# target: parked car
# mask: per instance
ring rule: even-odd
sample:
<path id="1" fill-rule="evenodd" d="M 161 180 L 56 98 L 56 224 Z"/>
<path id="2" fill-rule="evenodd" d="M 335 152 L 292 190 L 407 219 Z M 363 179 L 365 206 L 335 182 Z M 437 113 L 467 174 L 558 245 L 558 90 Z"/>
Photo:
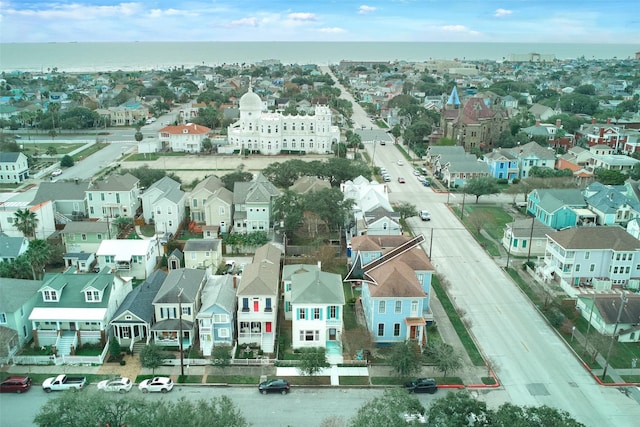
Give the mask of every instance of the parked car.
<path id="1" fill-rule="evenodd" d="M 173 233 L 171 232 L 165 232 L 160 238 L 160 244 L 164 246 L 165 245 L 167 245 L 170 239 L 171 240 L 173 237 Z"/>
<path id="2" fill-rule="evenodd" d="M 416 177 L 419 182 L 424 182 L 425 180 L 425 178 L 421 175 L 417 175 Z"/>
<path id="3" fill-rule="evenodd" d="M 29 390 L 31 386 L 32 382 L 31 378 L 27 376 L 14 376 L 5 379 L 0 385 L 0 392 L 5 393 L 21 393 Z"/>
<path id="4" fill-rule="evenodd" d="M 384 182 L 389 182 L 391 181 L 391 177 L 388 175 L 384 175 L 383 178 Z"/>
<path id="5" fill-rule="evenodd" d="M 112 379 L 100 381 L 97 385 L 98 390 L 113 392 L 125 393 L 131 390 L 133 384 L 128 378 L 124 377 L 117 377 Z"/>
<path id="6" fill-rule="evenodd" d="M 143 393 L 152 392 L 159 392 L 166 393 L 169 391 L 171 391 L 174 385 L 171 379 L 167 377 L 153 377 L 155 378 L 148 379 L 141 382 L 138 387 Z"/>
<path id="7" fill-rule="evenodd" d="M 51 174 L 51 176 L 55 177 L 59 176 L 64 172 L 61 169 L 58 169 L 54 170 Z"/>
<path id="8" fill-rule="evenodd" d="M 398 177 L 398 182 L 404 184 L 406 182 L 404 178 L 402 177 Z"/>
<path id="9" fill-rule="evenodd" d="M 402 160 L 398 160 L 397 163 L 397 164 L 401 166 L 405 164 L 404 163 Z"/>
<path id="10" fill-rule="evenodd" d="M 70 390 L 77 391 L 82 389 L 86 383 L 86 377 L 68 377 L 63 374 L 55 377 L 51 377 L 44 380 L 42 384 L 43 390 L 48 393 L 52 391 L 61 391 Z"/>
<path id="11" fill-rule="evenodd" d="M 264 394 L 271 393 L 280 393 L 286 395 L 290 390 L 290 386 L 289 382 L 283 379 L 274 379 L 272 380 L 266 381 L 259 384 L 259 389 L 260 393 Z"/>
<path id="12" fill-rule="evenodd" d="M 430 213 L 426 210 L 421 210 L 420 213 L 420 217 L 422 221 L 429 221 L 431 220 Z"/>
<path id="13" fill-rule="evenodd" d="M 430 187 L 431 185 L 431 184 L 426 178 L 423 182 L 422 180 L 422 185 L 426 187 Z"/>
<path id="14" fill-rule="evenodd" d="M 428 378 L 418 378 L 418 379 L 405 383 L 405 388 L 411 393 L 428 393 L 432 394 L 437 392 L 438 387 L 434 379 Z"/>
<path id="15" fill-rule="evenodd" d="M 419 170 L 415 169 L 412 171 L 413 175 L 418 176 L 422 175 L 421 174 L 421 172 Z"/>

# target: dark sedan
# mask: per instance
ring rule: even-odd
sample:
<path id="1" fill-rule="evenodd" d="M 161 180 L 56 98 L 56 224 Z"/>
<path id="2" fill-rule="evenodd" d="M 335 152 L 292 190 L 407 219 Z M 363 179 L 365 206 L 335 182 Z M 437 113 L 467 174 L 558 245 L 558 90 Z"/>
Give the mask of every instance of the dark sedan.
<path id="1" fill-rule="evenodd" d="M 434 379 L 426 378 L 418 378 L 418 379 L 405 383 L 405 389 L 412 393 L 428 393 L 432 394 L 437 392 L 438 387 Z"/>
<path id="2" fill-rule="evenodd" d="M 21 393 L 29 390 L 31 386 L 32 381 L 30 377 L 24 376 L 16 376 L 5 379 L 0 385 L 0 392 L 5 393 Z"/>
<path id="3" fill-rule="evenodd" d="M 259 389 L 260 393 L 264 394 L 271 393 L 280 393 L 286 395 L 290 390 L 290 385 L 287 380 L 281 379 L 273 379 L 259 384 Z"/>

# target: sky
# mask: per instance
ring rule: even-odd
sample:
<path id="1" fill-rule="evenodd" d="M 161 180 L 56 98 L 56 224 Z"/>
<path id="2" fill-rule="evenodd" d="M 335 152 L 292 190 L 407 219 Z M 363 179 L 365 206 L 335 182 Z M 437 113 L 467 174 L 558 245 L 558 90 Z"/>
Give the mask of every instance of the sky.
<path id="1" fill-rule="evenodd" d="M 319 0 L 143 0 L 136 1 L 78 0 L 66 1 L 0 0 L 0 43 L 155 41 L 373 41 L 424 42 L 497 42 L 638 44 L 640 49 L 640 14 L 637 0 L 390 0 L 383 1 Z"/>

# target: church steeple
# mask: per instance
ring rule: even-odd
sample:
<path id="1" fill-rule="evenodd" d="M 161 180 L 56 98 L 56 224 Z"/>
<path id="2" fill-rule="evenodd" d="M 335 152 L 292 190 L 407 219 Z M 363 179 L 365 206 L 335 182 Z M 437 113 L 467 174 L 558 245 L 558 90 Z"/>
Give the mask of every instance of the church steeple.
<path id="1" fill-rule="evenodd" d="M 452 106 L 456 109 L 458 109 L 460 105 L 460 101 L 457 90 L 457 86 L 454 86 L 448 99 L 446 105 L 448 106 Z"/>

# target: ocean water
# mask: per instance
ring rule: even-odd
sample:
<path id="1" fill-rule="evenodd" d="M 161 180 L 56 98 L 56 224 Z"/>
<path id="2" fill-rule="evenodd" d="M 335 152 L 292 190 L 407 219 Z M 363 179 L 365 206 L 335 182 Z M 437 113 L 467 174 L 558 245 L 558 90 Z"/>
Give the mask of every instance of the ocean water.
<path id="1" fill-rule="evenodd" d="M 262 60 L 277 59 L 286 64 L 301 64 L 310 63 L 324 65 L 337 63 L 342 60 L 376 60 L 383 61 L 403 60 L 415 62 L 437 59 L 482 60 L 499 60 L 511 54 L 523 54 L 534 53 L 555 55 L 556 59 L 569 59 L 583 57 L 590 59 L 633 58 L 639 46 L 628 44 L 555 44 L 509 43 L 348 42 L 121 42 L 114 43 L 0 43 L 0 71 L 19 71 L 42 72 L 55 68 L 65 72 L 163 69 L 201 65 L 217 66 L 226 63 L 254 63 Z"/>

